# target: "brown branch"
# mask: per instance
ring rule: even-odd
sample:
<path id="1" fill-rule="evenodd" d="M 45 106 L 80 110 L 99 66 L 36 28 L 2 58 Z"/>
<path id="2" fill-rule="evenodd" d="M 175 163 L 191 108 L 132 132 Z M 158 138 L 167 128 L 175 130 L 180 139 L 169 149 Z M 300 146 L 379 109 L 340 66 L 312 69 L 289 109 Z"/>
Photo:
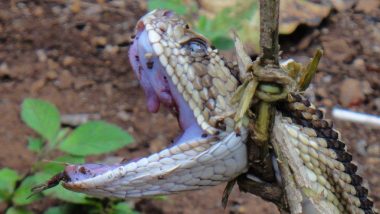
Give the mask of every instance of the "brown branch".
<path id="1" fill-rule="evenodd" d="M 278 57 L 279 49 L 278 38 L 279 16 L 279 0 L 260 0 L 260 53 L 260 59 L 261 65 L 269 65 L 269 64 L 277 66 L 279 65 L 279 55 Z"/>
<path id="2" fill-rule="evenodd" d="M 237 182 L 239 186 L 240 190 L 254 194 L 277 205 L 281 213 L 289 213 L 289 208 L 286 197 L 284 197 L 284 191 L 282 186 L 276 180 L 272 162 L 272 151 L 269 151 L 269 142 L 273 118 L 274 103 L 281 98 L 277 98 L 272 102 L 261 100 L 251 107 L 251 111 L 256 117 L 250 118 L 249 129 L 249 137 L 247 143 L 249 167 L 249 171 L 238 178 Z M 261 75 L 267 76 L 268 81 L 259 81 L 259 85 L 272 82 L 279 86 L 279 92 L 285 89 L 280 85 L 287 85 L 279 81 L 283 75 L 283 71 L 279 68 L 279 50 L 278 37 L 279 15 L 279 0 L 260 0 L 260 46 L 261 52 L 257 66 L 250 67 L 256 75 L 261 68 Z M 249 179 L 246 174 L 253 175 L 261 180 L 260 182 Z M 277 87 L 272 85 L 270 87 Z"/>

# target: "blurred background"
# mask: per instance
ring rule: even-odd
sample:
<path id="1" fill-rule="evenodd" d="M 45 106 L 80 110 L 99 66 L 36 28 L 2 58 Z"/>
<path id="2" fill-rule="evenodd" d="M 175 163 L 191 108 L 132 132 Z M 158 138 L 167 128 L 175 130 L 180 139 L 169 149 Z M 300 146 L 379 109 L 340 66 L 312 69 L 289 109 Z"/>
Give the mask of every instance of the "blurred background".
<path id="1" fill-rule="evenodd" d="M 230 36 L 231 29 L 237 30 L 252 58 L 257 55 L 259 18 L 258 3 L 254 0 L 217 0 L 213 1 L 199 0 L 150 0 L 146 1 L 120 0 L 1 0 L 0 5 L 0 119 L 0 213 L 56 213 L 252 213 L 278 213 L 275 206 L 252 195 L 241 193 L 235 188 L 225 211 L 220 204 L 224 185 L 193 192 L 188 192 L 170 196 L 130 200 L 126 202 L 107 200 L 88 199 L 83 195 L 65 195 L 60 192 L 26 198 L 31 192 L 24 192 L 38 181 L 23 182 L 28 176 L 43 168 L 35 163 L 43 161 L 32 140 L 39 136 L 20 119 L 21 105 L 26 98 L 39 98 L 55 105 L 60 110 L 62 127 L 74 127 L 87 120 L 99 119 L 118 125 L 134 137 L 134 142 L 112 153 L 86 156 L 86 162 L 120 157 L 130 159 L 156 152 L 165 147 L 180 132 L 176 119 L 165 108 L 153 115 L 146 110 L 144 96 L 132 71 L 127 58 L 128 47 L 135 23 L 146 12 L 155 8 L 167 8 L 175 11 L 185 17 L 193 27 L 210 39 L 216 47 L 222 49 L 225 55 L 233 57 L 233 46 Z M 301 63 L 307 63 L 317 48 L 325 50 L 318 71 L 307 94 L 312 101 L 326 110 L 331 117 L 331 110 L 337 107 L 380 116 L 380 0 L 281 0 L 280 42 L 283 59 L 292 58 Z M 335 126 L 341 133 L 359 167 L 359 173 L 365 177 L 376 207 L 380 207 L 380 130 L 366 124 L 358 124 L 334 119 Z M 63 153 L 55 151 L 47 159 L 52 160 Z"/>

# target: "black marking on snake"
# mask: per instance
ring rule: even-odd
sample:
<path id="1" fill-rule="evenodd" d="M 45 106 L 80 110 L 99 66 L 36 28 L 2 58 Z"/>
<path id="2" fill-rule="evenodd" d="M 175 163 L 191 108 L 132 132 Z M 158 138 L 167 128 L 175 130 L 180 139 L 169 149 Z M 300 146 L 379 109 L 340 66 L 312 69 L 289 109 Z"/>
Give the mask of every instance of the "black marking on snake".
<path id="1" fill-rule="evenodd" d="M 348 153 L 345 149 L 346 145 L 339 140 L 339 136 L 338 132 L 333 129 L 333 124 L 323 119 L 323 111 L 316 109 L 312 109 L 309 101 L 305 98 L 298 94 L 290 94 L 294 101 L 286 102 L 282 102 L 276 105 L 277 109 L 285 116 L 290 118 L 293 123 L 310 128 L 316 131 L 318 137 L 326 140 L 328 148 L 334 151 L 337 157 L 336 160 L 341 162 L 344 166 L 344 172 L 350 176 L 351 180 L 349 184 L 353 185 L 356 191 L 355 195 L 360 201 L 360 208 L 363 209 L 364 213 L 374 213 L 372 209 L 373 203 L 368 197 L 368 190 L 364 187 L 362 185 L 363 180 L 362 177 L 356 174 L 357 170 L 357 166 L 351 162 L 352 160 L 352 155 Z M 295 103 L 300 103 L 304 105 L 305 109 L 303 110 L 299 110 L 295 109 L 293 105 Z M 303 116 L 301 112 L 307 112 L 312 114 L 316 119 L 308 119 Z"/>
<path id="2" fill-rule="evenodd" d="M 148 69 L 152 69 L 154 64 L 154 62 L 152 61 L 148 61 L 146 64 L 146 65 Z"/>

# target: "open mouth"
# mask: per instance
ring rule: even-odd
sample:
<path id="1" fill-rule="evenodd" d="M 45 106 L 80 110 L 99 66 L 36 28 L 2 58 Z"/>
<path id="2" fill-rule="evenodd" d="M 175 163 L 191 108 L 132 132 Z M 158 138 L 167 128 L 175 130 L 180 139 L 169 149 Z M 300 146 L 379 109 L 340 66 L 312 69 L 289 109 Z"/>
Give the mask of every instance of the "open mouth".
<path id="1" fill-rule="evenodd" d="M 201 127 L 195 116 L 194 112 L 176 86 L 167 71 L 160 56 L 161 52 L 152 41 L 156 41 L 159 37 L 147 29 L 144 17 L 138 23 L 136 28 L 137 32 L 129 51 L 129 59 L 133 69 L 145 93 L 147 100 L 146 104 L 149 111 L 153 113 L 157 112 L 162 105 L 170 109 L 177 118 L 183 132 L 171 146 L 159 152 L 138 160 L 112 165 L 94 164 L 71 165 L 66 167 L 64 172 L 60 176 L 64 187 L 73 191 L 82 192 L 97 196 L 110 196 L 123 198 L 128 197 L 137 197 L 147 195 L 167 194 L 180 191 L 198 189 L 204 186 L 212 186 L 230 180 L 243 172 L 247 168 L 246 148 L 244 142 L 245 134 L 221 131 L 216 134 L 211 134 Z M 171 16 L 174 14 L 161 11 L 155 11 L 164 16 Z M 189 47 L 196 50 L 200 46 L 194 45 Z"/>

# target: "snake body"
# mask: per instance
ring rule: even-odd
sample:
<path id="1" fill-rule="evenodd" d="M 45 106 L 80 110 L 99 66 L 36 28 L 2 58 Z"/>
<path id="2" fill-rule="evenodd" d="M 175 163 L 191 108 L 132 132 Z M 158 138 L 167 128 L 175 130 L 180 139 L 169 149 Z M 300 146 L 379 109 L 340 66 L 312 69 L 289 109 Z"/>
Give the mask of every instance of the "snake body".
<path id="1" fill-rule="evenodd" d="M 160 103 L 173 110 L 183 131 L 172 146 L 140 160 L 112 165 L 92 164 L 66 166 L 64 188 L 97 196 L 125 198 L 164 194 L 197 189 L 230 181 L 246 171 L 248 167 L 246 142 L 247 138 L 247 128 L 243 125 L 237 129 L 233 119 L 238 107 L 229 103 L 239 84 L 235 67 L 225 61 L 203 36 L 191 30 L 184 20 L 170 11 L 162 10 L 155 10 L 142 17 L 137 24 L 135 37 L 129 52 L 129 57 L 133 68 L 147 96 L 148 111 L 157 112 Z M 356 166 L 351 163 L 351 157 L 346 151 L 345 144 L 339 140 L 339 135 L 323 117 L 323 113 L 299 95 L 293 94 L 291 100 L 278 105 L 271 138 L 273 143 L 290 149 L 289 159 L 297 159 L 300 166 L 291 166 L 297 185 L 302 191 L 302 197 L 316 203 L 325 203 L 331 213 L 375 213 L 372 202 L 367 198 L 368 192 L 361 184 L 363 179 L 356 174 Z M 302 186 L 302 182 L 296 181 L 304 179 L 313 185 Z"/>

